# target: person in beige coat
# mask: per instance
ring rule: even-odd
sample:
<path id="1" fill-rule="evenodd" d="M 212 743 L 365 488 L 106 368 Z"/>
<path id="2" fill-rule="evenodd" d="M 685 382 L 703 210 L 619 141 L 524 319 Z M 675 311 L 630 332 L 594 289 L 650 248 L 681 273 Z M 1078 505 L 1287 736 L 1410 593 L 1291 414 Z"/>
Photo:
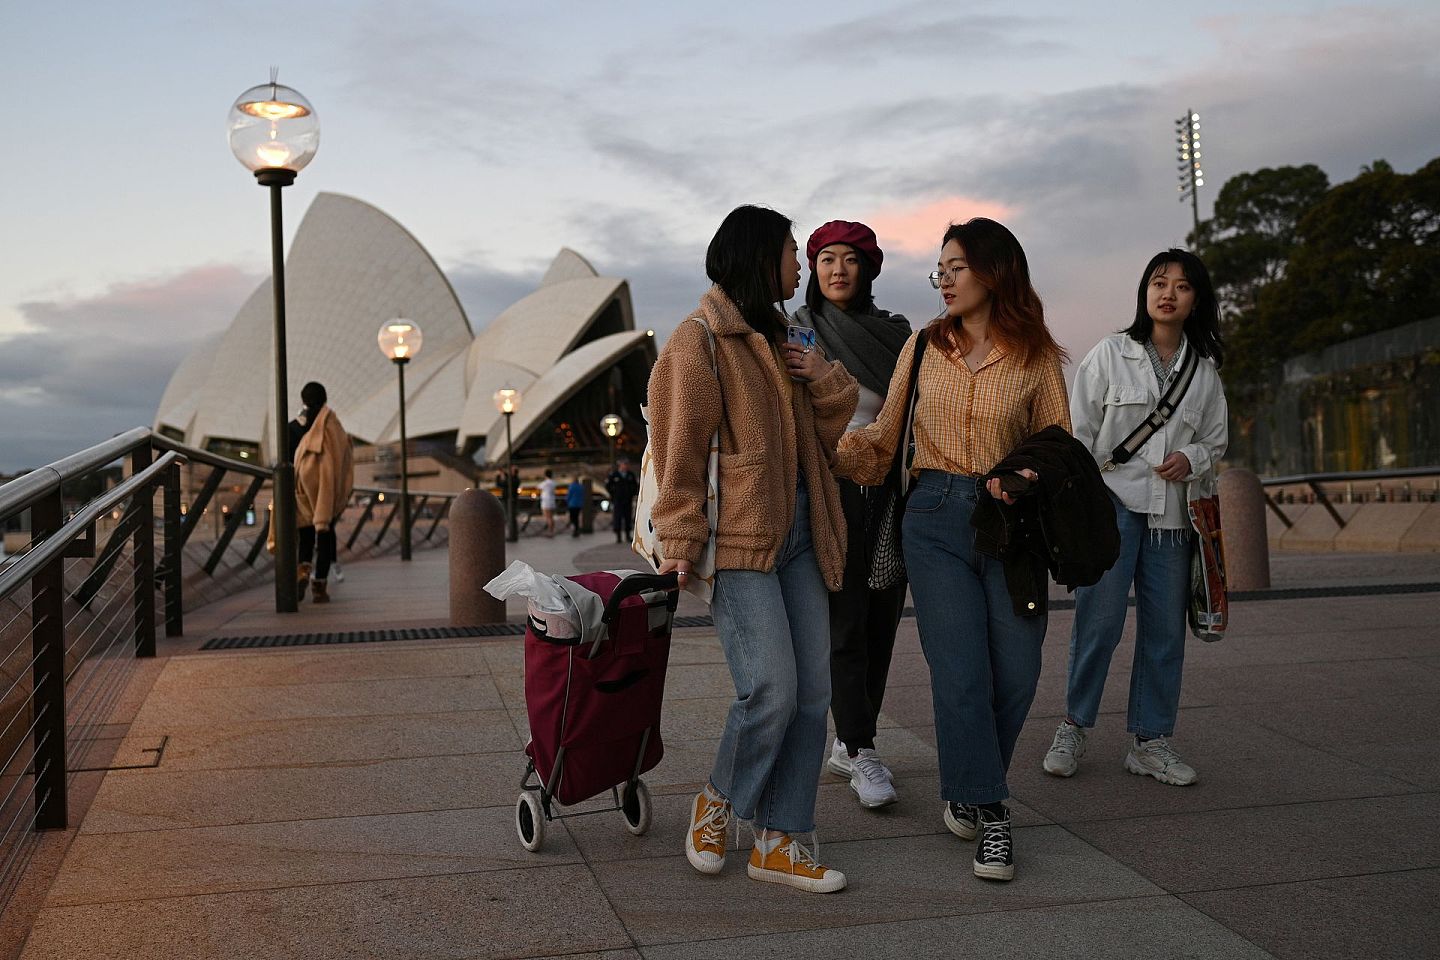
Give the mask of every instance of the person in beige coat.
<path id="1" fill-rule="evenodd" d="M 707 515 L 707 463 L 713 435 L 719 431 L 718 514 L 712 611 L 736 689 L 707 786 L 694 799 L 685 847 L 688 860 L 700 873 L 717 874 L 724 868 L 728 824 L 734 815 L 753 822 L 756 842 L 746 869 L 750 877 L 814 892 L 833 892 L 846 886 L 843 872 L 825 867 L 799 839 L 813 832 L 818 777 L 826 746 L 830 690 L 828 592 L 840 588 L 847 531 L 829 461 L 857 403 L 856 381 L 840 363 L 826 361 L 816 349 L 787 344 L 786 318 L 776 304 L 794 294 L 800 276 L 791 221 L 772 210 L 744 205 L 727 216 L 710 244 L 705 268 L 714 285 L 666 343 L 649 380 L 651 452 L 659 492 L 650 516 L 666 557 L 660 572 L 676 571 L 684 585 L 711 535 Z"/>
<path id="2" fill-rule="evenodd" d="M 299 550 L 300 599 L 307 585 L 313 585 L 313 603 L 329 603 L 328 574 L 337 552 L 334 524 L 349 502 L 354 482 L 351 440 L 334 411 L 326 405 L 327 395 L 323 385 L 312 381 L 303 387 L 301 396 L 305 406 L 304 431 L 294 452 Z"/>

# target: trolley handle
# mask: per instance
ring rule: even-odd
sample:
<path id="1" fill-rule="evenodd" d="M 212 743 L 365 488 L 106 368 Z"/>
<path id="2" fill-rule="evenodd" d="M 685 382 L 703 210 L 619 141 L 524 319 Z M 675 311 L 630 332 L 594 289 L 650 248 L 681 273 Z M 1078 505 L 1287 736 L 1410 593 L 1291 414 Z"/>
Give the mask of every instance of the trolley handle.
<path id="1" fill-rule="evenodd" d="M 649 591 L 670 591 L 666 604 L 671 611 L 677 607 L 678 599 L 679 579 L 674 572 L 662 575 L 654 574 L 635 574 L 622 579 L 606 603 L 602 621 L 607 627 L 614 622 L 623 601 L 628 598 Z"/>

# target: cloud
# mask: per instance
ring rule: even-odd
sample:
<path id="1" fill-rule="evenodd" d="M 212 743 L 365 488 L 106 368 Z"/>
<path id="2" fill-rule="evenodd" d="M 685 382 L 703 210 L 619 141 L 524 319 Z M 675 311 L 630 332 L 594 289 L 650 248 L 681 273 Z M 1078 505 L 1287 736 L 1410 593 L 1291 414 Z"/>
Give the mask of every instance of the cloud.
<path id="1" fill-rule="evenodd" d="M 0 453 L 0 471 L 34 468 L 136 426 L 151 424 L 166 383 L 182 359 L 199 343 L 223 329 L 262 278 L 231 265 L 206 265 L 165 277 L 114 285 L 96 297 L 26 302 L 18 306 L 25 328 L 0 339 L 0 403 L 8 412 Z"/>
<path id="2" fill-rule="evenodd" d="M 910 58 L 933 56 L 955 61 L 1011 59 L 1024 56 L 1054 55 L 1070 48 L 1064 43 L 1046 39 L 1033 39 L 1025 36 L 1035 30 L 1054 31 L 1055 19 L 950 12 L 927 0 L 903 8 L 856 18 L 808 33 L 803 45 L 808 55 L 838 62 L 881 65 L 894 56 Z"/>
<path id="3" fill-rule="evenodd" d="M 1012 209 L 1000 203 L 957 195 L 913 207 L 881 209 L 868 215 L 864 220 L 884 240 L 882 249 L 896 249 L 912 256 L 931 257 L 937 250 L 939 240 L 949 224 L 961 222 L 976 217 L 986 217 L 1003 222 L 1011 218 Z"/>

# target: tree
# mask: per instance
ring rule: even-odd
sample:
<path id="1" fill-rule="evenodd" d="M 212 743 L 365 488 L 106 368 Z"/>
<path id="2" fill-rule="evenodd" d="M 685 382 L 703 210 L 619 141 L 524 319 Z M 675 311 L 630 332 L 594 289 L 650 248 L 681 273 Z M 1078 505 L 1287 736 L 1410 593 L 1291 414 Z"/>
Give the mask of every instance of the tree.
<path id="1" fill-rule="evenodd" d="M 1397 173 L 1382 159 L 1365 168 L 1354 180 L 1335 186 L 1301 219 L 1296 232 L 1297 243 L 1284 276 L 1261 290 L 1256 312 L 1257 326 L 1279 341 L 1287 355 L 1316 350 L 1337 342 L 1440 314 L 1440 161 L 1439 157 L 1409 176 Z"/>
<path id="2" fill-rule="evenodd" d="M 1198 233 L 1191 236 L 1192 244 L 1208 266 L 1224 309 L 1223 332 L 1231 348 L 1227 350 L 1227 378 L 1243 383 L 1258 383 L 1280 355 L 1281 346 L 1260 325 L 1256 310 L 1261 291 L 1283 278 L 1296 243 L 1298 224 L 1307 212 L 1325 195 L 1330 185 L 1327 176 L 1317 165 L 1309 164 L 1298 167 L 1267 168 L 1230 178 L 1218 193 L 1212 218 L 1201 223 Z"/>

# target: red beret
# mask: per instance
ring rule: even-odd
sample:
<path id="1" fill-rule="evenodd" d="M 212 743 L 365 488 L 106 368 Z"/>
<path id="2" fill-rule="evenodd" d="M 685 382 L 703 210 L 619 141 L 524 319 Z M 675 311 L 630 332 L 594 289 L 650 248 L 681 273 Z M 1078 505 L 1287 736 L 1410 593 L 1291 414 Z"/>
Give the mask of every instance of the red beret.
<path id="1" fill-rule="evenodd" d="M 810 267 L 814 269 L 818 253 L 825 247 L 836 244 L 846 244 L 864 255 L 872 262 L 877 277 L 883 263 L 883 253 L 878 244 L 874 231 L 863 223 L 835 220 L 818 227 L 810 236 L 806 248 L 807 257 Z"/>

